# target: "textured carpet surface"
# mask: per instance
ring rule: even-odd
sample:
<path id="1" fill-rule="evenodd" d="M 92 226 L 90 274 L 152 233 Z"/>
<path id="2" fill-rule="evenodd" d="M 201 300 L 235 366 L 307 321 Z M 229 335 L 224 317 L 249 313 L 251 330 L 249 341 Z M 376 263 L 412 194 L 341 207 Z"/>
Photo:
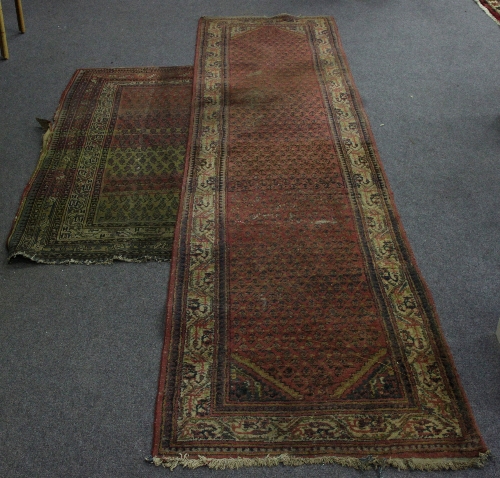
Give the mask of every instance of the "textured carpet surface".
<path id="1" fill-rule="evenodd" d="M 500 42 L 500 28 L 470 0 L 410 1 L 377 0 L 368 2 L 354 0 L 322 1 L 306 4 L 297 1 L 203 2 L 64 1 L 24 2 L 27 34 L 17 34 L 14 2 L 3 2 L 11 60 L 0 62 L 0 235 L 6 240 L 22 191 L 35 167 L 41 145 L 41 131 L 34 117 L 50 119 L 69 80 L 77 68 L 186 65 L 193 64 L 196 25 L 200 16 L 301 14 L 334 16 L 386 170 L 403 223 L 421 270 L 432 292 L 450 348 L 482 434 L 494 454 L 499 455 L 500 417 L 500 348 L 494 333 L 500 314 L 500 221 L 500 174 L 497 166 L 500 146 L 500 49 L 488 47 Z M 2 248 L 0 258 L 0 476 L 9 478 L 54 477 L 128 477 L 165 476 L 168 471 L 145 464 L 142 457 L 150 454 L 154 406 L 163 335 L 168 264 L 114 264 L 110 266 L 47 266 L 28 263 L 6 264 L 7 250 Z M 376 475 L 330 465 L 307 468 L 263 468 L 216 472 L 217 476 L 239 477 L 364 476 Z M 483 469 L 457 472 L 456 477 L 493 477 L 500 475 L 498 460 Z M 177 469 L 177 476 L 214 476 L 214 471 Z M 415 473 L 384 470 L 384 477 L 410 477 Z M 438 472 L 423 472 L 422 477 L 445 476 Z"/>

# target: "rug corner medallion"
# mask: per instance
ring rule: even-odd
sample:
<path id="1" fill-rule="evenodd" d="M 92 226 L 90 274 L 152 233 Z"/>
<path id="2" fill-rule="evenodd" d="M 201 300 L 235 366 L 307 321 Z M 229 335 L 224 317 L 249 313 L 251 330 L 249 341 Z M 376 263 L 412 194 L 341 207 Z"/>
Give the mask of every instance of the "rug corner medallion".
<path id="1" fill-rule="evenodd" d="M 348 68 L 333 19 L 326 17 L 295 17 L 284 15 L 271 18 L 204 18 L 199 25 L 194 80 L 192 120 L 179 217 L 175 235 L 167 308 L 167 322 L 156 414 L 153 459 L 155 465 L 224 468 L 258 465 L 336 463 L 361 468 L 390 465 L 403 469 L 460 469 L 484 464 L 488 453 L 476 426 L 439 326 L 433 303 L 419 273 L 397 215 L 363 110 Z"/>

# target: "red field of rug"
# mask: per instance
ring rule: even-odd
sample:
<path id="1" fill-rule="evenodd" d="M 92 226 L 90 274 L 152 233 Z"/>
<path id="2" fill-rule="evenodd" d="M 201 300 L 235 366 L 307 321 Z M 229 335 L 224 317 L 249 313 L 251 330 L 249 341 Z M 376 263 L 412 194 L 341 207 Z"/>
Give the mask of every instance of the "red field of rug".
<path id="1" fill-rule="evenodd" d="M 167 307 L 167 324 L 155 424 L 154 463 L 172 468 L 176 466 L 228 468 L 250 465 L 337 463 L 362 468 L 376 464 L 419 469 L 457 469 L 481 465 L 487 455 L 443 337 L 430 294 L 424 284 L 399 221 L 380 161 L 332 19 L 324 17 L 291 17 L 286 15 L 273 18 L 205 18 L 199 24 L 194 76 L 193 111 L 179 218 L 176 229 Z"/>

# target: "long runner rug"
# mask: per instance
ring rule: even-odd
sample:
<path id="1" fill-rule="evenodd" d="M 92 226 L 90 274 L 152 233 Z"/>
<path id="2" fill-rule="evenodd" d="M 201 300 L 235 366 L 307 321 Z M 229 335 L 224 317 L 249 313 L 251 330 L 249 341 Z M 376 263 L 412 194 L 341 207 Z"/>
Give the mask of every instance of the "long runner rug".
<path id="1" fill-rule="evenodd" d="M 484 12 L 485 11 L 496 23 L 500 25 L 500 0 L 474 0 Z"/>
<path id="2" fill-rule="evenodd" d="M 482 465 L 489 454 L 476 426 L 441 331 L 433 302 L 418 270 L 400 221 L 332 18 L 279 16 L 272 18 L 205 18 L 200 20 L 195 63 L 192 118 L 179 217 L 176 229 L 167 306 L 167 322 L 155 422 L 153 463 L 171 468 L 176 466 L 226 468 L 255 465 L 335 463 L 357 467 L 392 465 L 402 469 L 457 469 Z"/>
<path id="3" fill-rule="evenodd" d="M 23 256 L 38 262 L 51 263 L 108 263 L 116 259 L 128 261 L 170 260 L 188 135 L 192 87 L 192 67 L 156 68 L 81 69 L 76 72 L 62 96 L 54 121 L 44 138 L 44 146 L 36 169 L 25 191 L 8 240 L 9 258 Z"/>

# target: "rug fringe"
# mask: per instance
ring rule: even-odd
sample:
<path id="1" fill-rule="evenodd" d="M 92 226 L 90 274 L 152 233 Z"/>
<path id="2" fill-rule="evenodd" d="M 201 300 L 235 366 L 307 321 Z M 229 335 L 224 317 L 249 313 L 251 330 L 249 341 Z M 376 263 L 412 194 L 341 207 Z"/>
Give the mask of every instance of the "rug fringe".
<path id="1" fill-rule="evenodd" d="M 370 456 L 363 458 L 329 456 L 313 458 L 297 457 L 286 454 L 275 456 L 268 456 L 261 458 L 210 458 L 200 455 L 196 458 L 189 458 L 188 454 L 181 454 L 177 457 L 155 457 L 145 460 L 172 470 L 179 466 L 192 469 L 204 466 L 215 470 L 236 469 L 252 466 L 275 466 L 279 465 L 296 466 L 307 464 L 336 464 L 361 470 L 366 470 L 376 468 L 383 468 L 391 466 L 400 470 L 415 470 L 424 471 L 447 470 L 461 470 L 473 467 L 482 468 L 491 456 L 491 451 L 480 453 L 478 457 L 469 458 L 378 458 Z"/>
<path id="2" fill-rule="evenodd" d="M 37 263 L 51 265 L 65 265 L 69 264 L 88 265 L 110 265 L 115 261 L 119 261 L 133 263 L 156 262 L 171 262 L 170 258 L 159 257 L 155 256 L 144 256 L 131 258 L 126 256 L 116 255 L 104 258 L 94 259 L 46 259 L 35 254 L 36 255 L 21 251 L 17 251 L 8 256 L 7 261 L 9 262 L 16 257 L 23 257 Z"/>
<path id="3" fill-rule="evenodd" d="M 54 123 L 48 120 L 42 119 L 37 117 L 36 119 L 40 125 L 44 132 L 42 136 L 42 148 L 40 154 L 40 160 L 44 157 L 48 151 L 50 142 L 52 138 L 54 130 Z"/>

